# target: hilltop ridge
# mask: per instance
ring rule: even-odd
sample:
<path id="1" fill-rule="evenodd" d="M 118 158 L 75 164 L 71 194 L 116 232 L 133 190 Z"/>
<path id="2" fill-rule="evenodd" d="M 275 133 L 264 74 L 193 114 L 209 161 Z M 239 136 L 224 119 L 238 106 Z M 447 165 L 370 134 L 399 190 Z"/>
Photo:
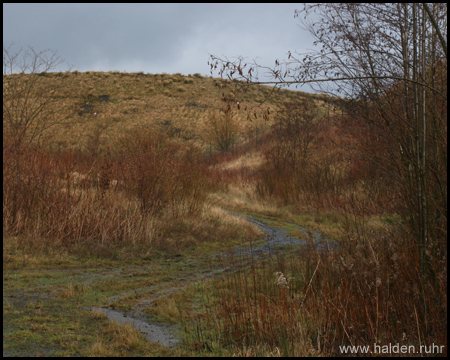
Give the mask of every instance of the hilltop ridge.
<path id="1" fill-rule="evenodd" d="M 84 72 L 66 72 L 40 73 L 40 86 L 58 88 L 56 95 L 62 104 L 60 112 L 61 118 L 65 118 L 64 127 L 56 127 L 45 133 L 61 148 L 79 147 L 81 151 L 86 148 L 91 138 L 97 136 L 103 147 L 107 146 L 116 136 L 137 126 L 149 126 L 181 140 L 197 144 L 207 152 L 211 147 L 211 119 L 221 115 L 229 105 L 236 125 L 236 144 L 242 144 L 250 140 L 257 130 L 260 135 L 268 130 L 272 122 L 257 115 L 264 110 L 270 109 L 271 114 L 275 114 L 281 103 L 307 98 L 313 101 L 324 103 L 325 96 L 283 89 L 274 90 L 271 86 L 255 85 L 242 87 L 240 82 L 199 75 L 165 74 L 126 73 L 113 71 L 107 72 L 88 71 Z M 14 74 L 9 76 L 30 76 Z M 249 120 L 248 115 L 252 110 L 252 115 Z M 237 106 L 238 100 L 242 106 Z"/>

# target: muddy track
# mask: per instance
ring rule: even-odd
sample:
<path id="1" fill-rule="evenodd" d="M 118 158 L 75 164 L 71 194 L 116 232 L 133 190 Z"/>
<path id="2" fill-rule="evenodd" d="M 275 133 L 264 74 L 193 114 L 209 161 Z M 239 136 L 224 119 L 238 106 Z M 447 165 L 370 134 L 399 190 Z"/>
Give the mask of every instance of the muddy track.
<path id="1" fill-rule="evenodd" d="M 267 234 L 265 238 L 252 246 L 248 247 L 235 248 L 232 252 L 224 253 L 216 253 L 213 257 L 218 258 L 225 257 L 229 257 L 238 262 L 239 266 L 228 265 L 227 267 L 215 267 L 214 272 L 204 269 L 195 269 L 191 272 L 175 279 L 178 285 L 174 286 L 165 286 L 162 284 L 152 288 L 156 291 L 151 297 L 146 297 L 134 304 L 132 309 L 127 311 L 120 311 L 105 307 L 98 309 L 107 315 L 110 320 L 115 320 L 121 323 L 129 323 L 141 331 L 148 340 L 153 341 L 170 348 L 176 345 L 178 341 L 175 334 L 163 324 L 151 323 L 143 321 L 143 310 L 152 306 L 152 302 L 189 286 L 200 281 L 208 279 L 214 276 L 220 276 L 222 272 L 237 271 L 249 264 L 252 258 L 276 254 L 281 251 L 280 247 L 289 246 L 299 246 L 308 244 L 306 240 L 287 235 L 288 230 L 268 225 L 263 220 L 271 220 L 258 217 L 252 217 L 242 214 L 230 212 L 232 214 L 243 218 L 259 227 Z M 289 224 L 304 233 L 305 237 L 312 237 L 316 244 L 318 249 L 329 248 L 336 248 L 337 244 L 328 242 L 322 234 L 316 232 L 312 232 L 305 228 L 297 226 L 293 224 Z M 110 299 L 111 302 L 116 302 L 121 297 L 126 297 L 131 294 L 125 293 Z M 136 293 L 142 292 L 146 293 L 149 289 L 142 288 L 132 290 Z M 249 261 L 242 261 L 247 257 Z M 225 263 L 230 264 L 230 260 Z"/>
<path id="2" fill-rule="evenodd" d="M 128 323 L 140 331 L 149 340 L 160 344 L 168 348 L 174 348 L 179 341 L 177 329 L 167 324 L 156 322 L 144 312 L 150 308 L 155 300 L 160 299 L 191 285 L 208 279 L 214 276 L 220 276 L 223 272 L 238 271 L 256 259 L 275 254 L 289 246 L 301 246 L 307 243 L 306 238 L 312 239 L 318 248 L 336 248 L 336 243 L 326 242 L 322 235 L 291 224 L 286 224 L 304 234 L 304 238 L 300 239 L 287 234 L 288 230 L 267 224 L 271 220 L 263 218 L 231 213 L 236 216 L 242 217 L 259 227 L 267 234 L 265 238 L 252 245 L 235 248 L 230 252 L 216 253 L 208 259 L 199 260 L 191 259 L 181 259 L 170 264 L 171 272 L 164 276 L 164 265 L 150 265 L 105 269 L 77 269 L 65 270 L 57 269 L 39 270 L 39 276 L 53 281 L 38 282 L 25 289 L 16 289 L 12 286 L 5 285 L 5 278 L 12 277 L 22 272 L 16 270 L 4 271 L 4 300 L 10 303 L 15 308 L 23 307 L 31 301 L 51 301 L 53 296 L 67 287 L 67 280 L 77 284 L 78 288 L 93 286 L 101 282 L 130 282 L 128 290 L 122 289 L 103 299 L 99 305 L 83 308 L 87 311 L 97 310 L 105 314 L 109 320 L 114 320 L 123 324 Z M 5 340 L 3 355 L 28 355 L 28 353 L 5 350 Z M 4 316 L 4 335 L 10 328 L 5 322 Z M 153 282 L 152 278 L 158 273 L 163 275 Z M 33 270 L 24 272 L 33 276 Z M 44 350 L 43 354 L 49 353 Z"/>

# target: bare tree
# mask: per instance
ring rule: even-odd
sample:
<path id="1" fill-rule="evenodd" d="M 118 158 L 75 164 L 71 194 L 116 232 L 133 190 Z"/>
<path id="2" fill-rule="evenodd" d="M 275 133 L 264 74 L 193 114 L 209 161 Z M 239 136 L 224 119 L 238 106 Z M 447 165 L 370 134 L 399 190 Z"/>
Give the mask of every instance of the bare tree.
<path id="1" fill-rule="evenodd" d="M 27 50 L 14 51 L 11 46 L 3 48 L 3 113 L 4 135 L 17 146 L 21 146 L 25 142 L 30 143 L 43 133 L 47 129 L 62 121 L 57 109 L 56 103 L 58 102 L 57 93 L 58 89 L 56 85 L 49 86 L 44 77 L 45 73 L 51 71 L 64 62 L 55 52 L 50 50 L 36 51 L 31 47 Z"/>
<path id="2" fill-rule="evenodd" d="M 447 158 L 446 141 L 447 125 L 446 120 L 447 98 L 447 4 L 369 4 L 333 3 L 329 4 L 307 4 L 295 15 L 300 19 L 302 27 L 313 35 L 318 49 L 307 53 L 288 52 L 286 61 L 275 60 L 275 67 L 263 66 L 255 61 L 249 62 L 243 57 L 232 59 L 211 55 L 209 63 L 212 71 L 217 71 L 222 77 L 243 80 L 245 84 L 271 84 L 279 87 L 294 84 L 298 86 L 308 83 L 315 89 L 330 94 L 339 94 L 350 100 L 352 106 L 347 109 L 371 130 L 383 135 L 390 156 L 383 158 L 373 153 L 373 160 L 383 163 L 388 174 L 396 174 L 397 181 L 404 189 L 404 194 L 415 231 L 422 269 L 426 267 L 425 249 L 433 249 L 437 254 L 444 244 L 438 244 L 446 235 L 447 201 Z M 259 81 L 258 76 L 262 70 L 270 77 L 270 81 Z"/>
<path id="3" fill-rule="evenodd" d="M 211 114 L 208 121 L 209 129 L 208 129 L 210 138 L 216 145 L 221 151 L 226 152 L 231 151 L 234 144 L 235 135 L 237 135 L 239 128 L 237 121 L 235 120 L 233 112 L 230 110 Z"/>
<path id="4" fill-rule="evenodd" d="M 11 203 L 11 223 L 20 222 L 19 203 L 27 200 L 27 191 L 30 180 L 24 172 L 23 167 L 27 160 L 27 147 L 48 129 L 64 120 L 58 110 L 57 85 L 53 82 L 47 82 L 45 76 L 47 72 L 55 68 L 64 62 L 51 50 L 36 51 L 31 47 L 27 50 L 14 51 L 11 46 L 3 48 L 3 177 L 8 179 L 9 188 L 3 188 L 5 210 L 5 202 Z"/>

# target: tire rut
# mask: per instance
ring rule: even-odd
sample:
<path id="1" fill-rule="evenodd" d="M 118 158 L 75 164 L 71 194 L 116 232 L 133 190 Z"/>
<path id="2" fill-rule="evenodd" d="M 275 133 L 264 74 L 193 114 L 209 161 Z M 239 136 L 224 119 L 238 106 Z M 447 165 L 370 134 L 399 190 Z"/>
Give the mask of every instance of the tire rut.
<path id="1" fill-rule="evenodd" d="M 170 265 L 175 265 L 176 270 L 175 274 L 171 274 L 167 280 L 163 280 L 153 284 L 140 285 L 112 296 L 101 302 L 105 305 L 90 308 L 88 309 L 99 311 L 106 315 L 109 320 L 118 322 L 122 324 L 130 324 L 138 330 L 150 341 L 156 342 L 170 349 L 174 348 L 180 341 L 176 328 L 167 324 L 154 321 L 145 314 L 145 310 L 151 307 L 156 300 L 166 297 L 173 293 L 205 280 L 223 275 L 223 273 L 239 271 L 249 266 L 256 260 L 279 253 L 289 246 L 302 246 L 313 243 L 317 249 L 327 249 L 332 250 L 337 247 L 337 243 L 327 242 L 322 234 L 292 224 L 286 223 L 290 228 L 294 228 L 304 235 L 303 240 L 287 234 L 288 230 L 266 224 L 272 219 L 246 215 L 233 212 L 228 213 L 242 218 L 255 225 L 266 233 L 264 239 L 248 246 L 235 247 L 228 252 L 219 252 L 206 259 L 195 260 L 191 259 L 182 260 Z M 153 270 L 162 271 L 163 267 L 156 265 L 143 265 L 127 268 L 93 269 L 86 271 L 82 269 L 56 269 L 38 270 L 45 279 L 46 275 L 56 278 L 54 282 L 31 287 L 26 290 L 12 290 L 4 293 L 4 297 L 20 297 L 20 293 L 26 297 L 48 298 L 57 292 L 67 287 L 67 283 L 63 283 L 68 271 L 74 271 L 70 277 L 71 281 L 83 286 L 94 286 L 100 282 L 115 279 L 126 282 L 128 278 L 136 275 L 144 277 Z M 119 303 L 133 297 L 133 304 L 127 309 L 122 309 Z M 7 276 L 19 272 L 12 270 Z M 61 276 L 60 285 L 58 276 Z"/>
<path id="2" fill-rule="evenodd" d="M 208 279 L 215 276 L 219 276 L 224 272 L 240 271 L 251 264 L 255 258 L 261 258 L 268 255 L 273 255 L 283 251 L 280 247 L 287 246 L 303 246 L 309 243 L 308 240 L 300 239 L 287 234 L 289 230 L 265 224 L 264 220 L 269 222 L 271 219 L 260 217 L 253 217 L 243 214 L 228 212 L 231 214 L 243 218 L 257 226 L 266 233 L 266 237 L 251 246 L 239 247 L 228 253 L 222 252 L 216 253 L 211 257 L 224 260 L 227 266 L 215 267 L 214 271 L 205 271 L 201 275 L 196 268 L 189 274 L 184 273 L 183 276 L 174 280 L 182 283 L 182 286 L 171 286 L 158 290 L 150 296 L 146 297 L 134 304 L 131 310 L 121 312 L 116 309 L 106 309 L 104 306 L 101 311 L 107 315 L 110 320 L 116 320 L 120 319 L 123 323 L 128 323 L 143 332 L 144 336 L 151 341 L 157 342 L 169 348 L 173 348 L 179 342 L 173 330 L 168 329 L 167 325 L 155 322 L 148 321 L 143 321 L 143 311 L 151 306 L 154 301 L 186 288 L 191 285 Z M 337 243 L 328 241 L 321 233 L 311 231 L 305 228 L 289 223 L 285 224 L 295 228 L 304 234 L 305 238 L 312 239 L 314 244 L 318 250 L 335 250 L 337 247 Z M 151 289 L 144 288 L 132 290 L 137 294 L 147 292 Z M 131 292 L 120 295 L 123 298 L 128 296 Z M 117 301 L 117 297 L 111 300 Z"/>

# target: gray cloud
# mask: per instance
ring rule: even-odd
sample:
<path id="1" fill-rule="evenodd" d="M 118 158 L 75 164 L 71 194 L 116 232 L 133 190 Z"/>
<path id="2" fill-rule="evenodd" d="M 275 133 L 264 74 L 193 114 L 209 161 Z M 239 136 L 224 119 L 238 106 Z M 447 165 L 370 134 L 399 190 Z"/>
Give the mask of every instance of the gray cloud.
<path id="1" fill-rule="evenodd" d="M 3 4 L 3 41 L 5 45 L 14 42 L 17 47 L 33 46 L 37 50 L 48 48 L 54 50 L 77 70 L 98 70 L 143 71 L 151 73 L 167 72 L 196 73 L 209 74 L 208 54 L 223 55 L 230 57 L 241 55 L 251 59 L 259 57 L 260 61 L 268 65 L 273 65 L 275 59 L 285 58 L 288 50 L 304 50 L 312 47 L 310 35 L 300 30 L 294 17 L 295 4 Z"/>

